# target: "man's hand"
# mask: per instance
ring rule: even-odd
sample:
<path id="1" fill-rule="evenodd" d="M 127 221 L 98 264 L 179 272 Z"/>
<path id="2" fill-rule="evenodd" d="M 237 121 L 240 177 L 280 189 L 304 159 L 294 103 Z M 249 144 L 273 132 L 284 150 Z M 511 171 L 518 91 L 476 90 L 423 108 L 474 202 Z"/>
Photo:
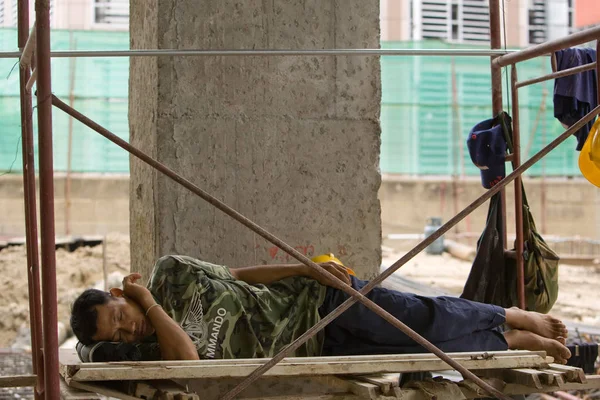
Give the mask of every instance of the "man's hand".
<path id="1" fill-rule="evenodd" d="M 154 299 L 149 290 L 145 287 L 135 282 L 142 278 L 141 274 L 137 273 L 133 273 L 124 277 L 122 282 L 123 286 L 123 292 L 125 296 L 139 304 L 145 311 L 151 306 L 155 303 Z"/>
<path id="2" fill-rule="evenodd" d="M 338 288 L 343 284 L 350 285 L 350 276 L 347 269 L 343 266 L 331 261 L 327 262 L 318 264 L 327 271 L 335 276 L 341 280 L 342 282 L 331 280 L 320 275 L 312 268 L 305 266 L 306 270 L 306 276 L 316 280 L 321 284 Z"/>

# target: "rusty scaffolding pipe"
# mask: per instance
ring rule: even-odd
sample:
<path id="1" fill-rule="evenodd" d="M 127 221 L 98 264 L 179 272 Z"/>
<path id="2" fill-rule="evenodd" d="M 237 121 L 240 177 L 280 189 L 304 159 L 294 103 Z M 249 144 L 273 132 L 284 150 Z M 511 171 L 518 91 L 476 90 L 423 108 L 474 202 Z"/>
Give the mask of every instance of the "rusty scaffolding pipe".
<path id="1" fill-rule="evenodd" d="M 491 78 L 492 100 L 492 118 L 498 115 L 503 111 L 502 96 L 502 68 L 495 63 L 497 56 L 491 56 Z M 493 51 L 501 48 L 501 25 L 500 0 L 489 0 L 490 34 L 490 46 Z M 503 247 L 506 252 L 508 239 L 506 215 L 506 192 L 504 188 L 500 192 L 502 216 L 502 223 L 504 235 L 501 239 L 503 243 Z M 507 157 L 507 162 L 513 158 Z"/>
<path id="2" fill-rule="evenodd" d="M 502 74 L 501 67 L 494 62 L 499 56 L 491 56 L 491 75 L 493 116 L 495 116 L 502 112 Z M 490 28 L 490 46 L 492 50 L 497 50 L 501 49 L 501 32 L 499 0 L 489 0 Z"/>
<path id="3" fill-rule="evenodd" d="M 44 303 L 49 305 L 44 310 L 44 338 L 46 382 L 46 394 L 52 399 L 58 399 L 58 367 L 56 320 L 56 278 L 55 274 L 53 193 L 52 166 L 52 114 L 50 98 L 55 105 L 119 145 L 201 197 L 206 201 L 278 246 L 292 256 L 315 270 L 318 274 L 335 280 L 336 278 L 285 243 L 163 165 L 154 160 L 65 104 L 51 94 L 49 36 L 49 0 L 38 0 L 36 4 L 36 16 L 39 24 L 36 28 L 38 39 L 37 47 L 39 75 L 38 90 L 38 118 L 40 130 L 40 193 L 41 211 Z M 224 397 L 229 400 L 283 358 L 357 301 L 361 302 L 463 374 L 465 378 L 472 379 L 489 393 L 503 399 L 507 397 L 481 380 L 385 311 L 363 296 L 373 288 L 482 204 L 512 181 L 600 112 L 600 105 L 592 111 L 522 165 L 518 167 L 499 183 L 450 220 L 366 286 L 359 292 L 347 287 L 343 288 L 351 297 L 270 361 L 256 370 Z M 497 85 L 503 58 L 510 56 L 517 62 L 536 56 L 526 52 L 527 56 L 520 54 L 509 54 L 492 60 L 493 101 L 495 109 L 502 110 L 502 99 L 501 86 Z M 490 0 L 490 19 L 492 27 L 492 43 L 499 42 L 499 13 L 498 0 Z M 591 33 L 585 32 L 579 36 L 560 43 L 565 46 L 587 37 Z M 113 135 L 112 139 L 105 134 Z"/>
<path id="4" fill-rule="evenodd" d="M 152 158 L 60 100 L 52 94 L 52 104 L 74 118 L 83 123 L 103 136 L 189 190 L 265 239 L 274 244 L 290 255 L 311 268 L 323 277 L 333 281 L 339 281 L 339 279 L 315 263 L 298 251 L 254 222 L 181 176 L 163 164 Z M 452 359 L 439 349 L 378 305 L 348 285 L 341 284 L 339 288 L 348 294 L 356 301 L 360 302 L 411 338 L 430 352 L 434 354 L 458 371 L 465 377 L 473 381 L 489 394 L 499 398 L 508 400 L 510 399 Z M 313 331 L 311 336 L 317 332 Z"/>
<path id="5" fill-rule="evenodd" d="M 497 57 L 493 62 L 499 67 L 503 67 L 527 60 L 539 56 L 543 56 L 549 53 L 552 54 L 556 51 L 569 47 L 596 40 L 600 35 L 600 25 L 599 26 L 569 35 L 565 37 L 553 40 L 516 52 Z"/>
<path id="6" fill-rule="evenodd" d="M 58 351 L 56 267 L 55 256 L 54 195 L 53 166 L 52 119 L 50 45 L 50 7 L 49 0 L 35 0 L 36 14 L 36 56 L 38 75 L 37 88 L 39 163 L 41 241 L 42 277 L 43 328 L 43 344 L 45 383 L 45 400 L 58 400 L 60 396 L 60 383 L 58 371 L 59 366 Z"/>
<path id="7" fill-rule="evenodd" d="M 468 378 L 473 379 L 480 386 L 480 380 L 457 363 L 388 313 L 364 297 L 365 294 L 431 243 L 507 184 L 568 137 L 573 129 L 584 124 L 599 112 L 600 107 L 596 107 L 594 110 L 557 139 L 543 149 L 517 170 L 513 172 L 491 190 L 487 192 L 468 207 L 445 224 L 432 235 L 422 242 L 359 292 L 347 286 L 342 286 L 343 290 L 351 296 L 347 301 L 306 332 L 303 336 L 290 345 L 280 354 L 284 354 L 292 350 L 294 345 L 299 346 L 298 341 L 303 338 L 305 340 L 313 335 L 355 302 L 360 301 L 379 315 L 400 329 L 417 342 L 432 352 Z M 225 213 L 282 249 L 292 256 L 315 270 L 323 276 L 335 280 L 337 279 L 300 253 L 242 215 L 159 162 L 155 160 L 58 99 L 56 96 L 52 96 L 52 102 L 55 106 L 105 137 L 183 186 Z M 286 355 L 274 359 L 255 371 L 256 374 L 262 367 L 266 371 Z M 485 390 L 501 398 L 506 397 L 482 381 Z M 237 392 L 244 390 L 248 383 Z M 262 374 L 260 372 L 254 379 Z M 252 375 L 246 379 L 251 379 Z"/>
<path id="8" fill-rule="evenodd" d="M 28 290 L 32 357 L 32 371 L 37 377 L 34 387 L 34 399 L 39 400 L 44 399 L 44 370 L 41 346 L 43 340 L 40 295 L 38 235 L 37 228 L 36 188 L 35 173 L 35 161 L 33 145 L 33 131 L 32 120 L 33 114 L 31 93 L 25 89 L 30 76 L 29 65 L 20 65 L 20 102 L 21 124 L 23 177 L 27 263 Z M 18 48 L 23 50 L 28 42 L 29 34 L 29 5 L 28 0 L 18 0 Z"/>
<path id="9" fill-rule="evenodd" d="M 525 292 L 524 255 L 523 208 L 523 199 L 522 180 L 521 176 L 517 176 L 514 181 L 515 212 L 516 232 L 516 242 L 515 246 L 516 256 L 517 278 L 517 295 L 519 308 L 526 309 Z M 521 152 L 520 139 L 519 105 L 517 81 L 517 68 L 514 64 L 511 69 L 512 118 L 513 128 L 513 134 L 512 138 L 513 148 L 513 170 L 520 167 Z"/>
<path id="10" fill-rule="evenodd" d="M 590 63 L 575 67 L 545 75 L 540 77 L 522 81 L 517 83 L 517 88 L 519 88 L 546 81 L 553 79 L 556 79 L 572 75 L 594 69 L 597 67 L 597 62 L 592 62 L 594 63 Z"/>
<path id="11" fill-rule="evenodd" d="M 503 188 L 564 141 L 600 113 L 600 106 L 597 106 L 581 119 L 507 176 L 497 184 L 482 195 L 417 245 L 373 280 L 363 287 L 360 293 L 366 294 L 415 256 L 448 231 Z M 267 363 L 259 367 L 243 381 L 223 397 L 222 400 L 230 400 L 285 357 L 290 352 L 296 349 L 335 318 L 349 308 L 356 302 L 356 298 L 349 298 L 329 314 L 274 357 Z"/>

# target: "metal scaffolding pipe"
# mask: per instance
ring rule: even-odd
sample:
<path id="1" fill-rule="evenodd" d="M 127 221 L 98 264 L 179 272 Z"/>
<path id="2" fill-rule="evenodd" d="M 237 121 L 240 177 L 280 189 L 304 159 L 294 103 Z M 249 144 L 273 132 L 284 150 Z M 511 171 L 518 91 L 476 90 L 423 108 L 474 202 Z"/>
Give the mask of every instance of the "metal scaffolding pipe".
<path id="1" fill-rule="evenodd" d="M 35 161 L 33 143 L 33 133 L 32 118 L 33 114 L 31 93 L 25 89 L 30 76 L 29 67 L 31 60 L 25 65 L 21 65 L 19 76 L 22 152 L 23 178 L 25 221 L 26 248 L 27 254 L 27 269 L 30 328 L 32 356 L 32 373 L 37 376 L 34 386 L 34 400 L 42 400 L 44 396 L 44 369 L 41 346 L 43 340 L 40 295 L 39 264 L 36 194 Z M 29 5 L 28 0 L 19 0 L 17 9 L 18 25 L 18 46 L 21 50 L 28 44 L 29 28 Z"/>
<path id="2" fill-rule="evenodd" d="M 557 72 L 554 72 L 550 74 L 544 75 L 540 77 L 527 80 L 519 82 L 517 82 L 517 88 L 519 88 L 546 81 L 548 80 L 561 78 L 594 69 L 598 63 L 594 62 L 592 63 L 586 64 Z"/>
<path id="3" fill-rule="evenodd" d="M 220 50 L 186 49 L 148 49 L 146 50 L 74 50 L 54 51 L 50 53 L 52 58 L 77 57 L 145 57 L 170 56 L 498 56 L 510 54 L 519 50 L 448 49 L 314 49 L 298 50 L 286 49 L 244 50 L 226 49 Z M 17 58 L 21 57 L 21 52 L 0 52 L 0 58 Z"/>
<path id="4" fill-rule="evenodd" d="M 502 71 L 500 67 L 494 63 L 498 56 L 491 56 L 491 80 L 492 102 L 492 118 L 498 115 L 503 111 L 502 96 Z M 502 44 L 501 39 L 501 25 L 500 0 L 489 0 L 490 30 L 490 47 L 494 50 L 500 49 Z M 500 195 L 501 199 L 502 221 L 504 235 L 501 239 L 505 250 L 507 246 L 507 242 L 506 201 L 506 194 L 505 190 L 501 190 Z"/>
<path id="5" fill-rule="evenodd" d="M 559 50 L 595 40 L 600 37 L 600 25 L 592 28 L 566 36 L 562 38 L 556 39 L 515 52 L 498 57 L 494 62 L 496 64 L 500 67 L 504 67 L 510 65 L 530 59 L 535 57 L 553 53 Z"/>
<path id="6" fill-rule="evenodd" d="M 60 400 L 57 318 L 57 296 L 55 250 L 54 199 L 53 164 L 51 81 L 50 43 L 50 7 L 49 0 L 36 0 L 36 57 L 38 74 L 37 89 L 37 99 L 39 158 L 40 204 L 42 274 L 43 320 L 43 344 L 45 383 L 45 400 Z"/>
<path id="7" fill-rule="evenodd" d="M 290 255 L 311 268 L 323 277 L 333 281 L 339 281 L 339 279 L 283 241 L 227 205 L 162 164 L 152 158 L 106 129 L 69 106 L 52 94 L 52 104 L 74 118 L 83 123 L 103 136 L 189 190 L 265 239 L 276 245 Z M 359 301 L 429 351 L 437 356 L 462 374 L 466 379 L 470 379 L 483 389 L 487 393 L 501 399 L 510 400 L 510 399 L 472 373 L 392 315 L 359 292 L 347 285 L 341 284 L 339 288 L 351 296 L 354 302 Z M 317 332 L 313 330 L 312 335 Z"/>
<path id="8" fill-rule="evenodd" d="M 443 235 L 508 184 L 576 132 L 600 113 L 600 106 L 597 106 L 572 126 L 498 183 L 474 201 L 459 213 L 449 220 L 374 279 L 364 286 L 360 293 L 366 294 L 436 240 Z M 259 367 L 243 381 L 223 397 L 222 400 L 230 400 L 293 351 L 299 347 L 338 316 L 349 308 L 356 302 L 356 298 L 349 298 L 334 310 L 279 353 L 272 357 L 270 361 Z"/>
<path id="9" fill-rule="evenodd" d="M 517 280 L 517 288 L 518 306 L 522 309 L 526 309 L 525 288 L 524 259 L 523 204 L 523 189 L 521 176 L 517 176 L 514 181 L 515 210 L 516 232 L 516 242 L 515 246 L 516 254 Z M 521 153 L 520 138 L 520 127 L 519 108 L 518 89 L 517 84 L 518 78 L 516 65 L 513 65 L 511 69 L 512 118 L 513 128 L 513 134 L 512 138 L 513 148 L 513 170 L 520 166 Z"/>
<path id="10" fill-rule="evenodd" d="M 492 55 L 491 64 L 492 98 L 493 116 L 498 115 L 502 110 L 502 78 L 501 74 L 502 72 L 500 67 L 493 62 L 497 59 L 497 56 Z M 490 43 L 491 49 L 496 51 L 501 48 L 501 38 L 500 11 L 499 0 L 489 0 L 490 24 Z"/>

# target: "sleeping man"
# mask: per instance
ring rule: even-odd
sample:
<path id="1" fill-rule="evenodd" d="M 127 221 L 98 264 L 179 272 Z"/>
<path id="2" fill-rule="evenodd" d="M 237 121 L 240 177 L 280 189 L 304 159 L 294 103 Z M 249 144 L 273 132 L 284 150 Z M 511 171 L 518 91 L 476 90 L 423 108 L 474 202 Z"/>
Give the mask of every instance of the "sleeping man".
<path id="1" fill-rule="evenodd" d="M 100 341 L 153 344 L 156 359 L 181 360 L 272 357 L 350 297 L 337 287 L 340 283 L 327 281 L 305 265 L 267 265 L 232 269 L 185 256 L 172 255 L 160 258 L 155 265 L 147 286 L 137 284 L 142 275 L 134 273 L 124 277 L 122 289 L 114 288 L 107 292 L 89 288 L 79 296 L 72 306 L 71 326 L 79 341 L 85 345 Z M 509 349 L 544 350 L 559 363 L 565 363 L 571 355 L 565 344 L 567 329 L 562 322 L 550 316 L 513 308 L 508 309 L 452 297 L 427 297 L 376 287 L 366 296 L 445 352 L 500 351 Z M 419 353 L 427 351 L 366 307 L 358 302 L 292 353 L 289 357 Z M 346 268 L 331 261 L 319 265 L 358 291 L 368 283 L 348 275 Z"/>

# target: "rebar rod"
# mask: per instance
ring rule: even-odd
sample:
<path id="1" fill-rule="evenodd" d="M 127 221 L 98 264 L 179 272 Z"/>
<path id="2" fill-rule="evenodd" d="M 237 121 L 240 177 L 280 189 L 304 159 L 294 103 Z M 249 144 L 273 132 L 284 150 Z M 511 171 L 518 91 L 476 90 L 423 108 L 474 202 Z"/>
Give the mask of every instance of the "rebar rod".
<path id="1" fill-rule="evenodd" d="M 99 133 L 103 136 L 183 186 L 209 203 L 267 240 L 276 245 L 290 255 L 311 268 L 320 275 L 334 282 L 339 281 L 336 277 L 315 263 L 292 247 L 227 205 L 162 164 L 152 158 L 69 106 L 53 95 L 52 102 L 55 106 Z M 385 310 L 348 285 L 342 284 L 337 287 L 366 306 L 430 352 L 434 354 L 458 371 L 466 378 L 471 379 L 487 393 L 505 400 L 510 399 L 452 359 L 439 349 Z"/>

